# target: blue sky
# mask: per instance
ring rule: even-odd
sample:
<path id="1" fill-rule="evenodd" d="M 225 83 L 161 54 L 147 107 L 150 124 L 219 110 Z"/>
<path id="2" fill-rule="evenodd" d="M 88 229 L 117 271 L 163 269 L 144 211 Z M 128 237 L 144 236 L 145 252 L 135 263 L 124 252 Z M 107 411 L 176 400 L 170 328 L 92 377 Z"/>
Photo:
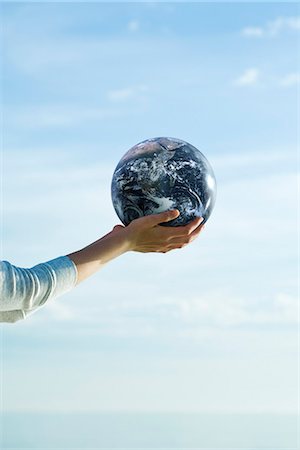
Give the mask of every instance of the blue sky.
<path id="1" fill-rule="evenodd" d="M 114 261 L 66 295 L 50 303 L 22 323 L 2 326 L 4 410 L 85 411 L 296 412 L 297 404 L 297 98 L 300 73 L 296 55 L 300 29 L 298 4 L 272 3 L 6 3 L 2 4 L 3 38 L 3 208 L 2 258 L 22 267 L 29 267 L 81 248 L 107 233 L 118 221 L 110 200 L 110 182 L 116 163 L 129 148 L 144 139 L 157 136 L 172 136 L 186 140 L 201 150 L 213 165 L 218 185 L 217 205 L 202 235 L 188 247 L 164 255 L 129 253 Z"/>

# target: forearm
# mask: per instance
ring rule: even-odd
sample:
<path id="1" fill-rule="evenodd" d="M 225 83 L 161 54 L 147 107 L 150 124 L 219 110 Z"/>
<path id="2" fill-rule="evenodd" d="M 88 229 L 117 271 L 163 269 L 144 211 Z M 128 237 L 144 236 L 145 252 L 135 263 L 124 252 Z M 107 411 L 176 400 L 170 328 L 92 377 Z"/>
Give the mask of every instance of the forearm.
<path id="1" fill-rule="evenodd" d="M 76 285 L 96 272 L 111 260 L 130 250 L 130 245 L 124 229 L 116 231 L 111 231 L 100 239 L 80 250 L 67 255 L 75 264 L 77 268 L 78 275 Z"/>
<path id="2" fill-rule="evenodd" d="M 188 225 L 184 227 L 170 228 L 158 226 L 160 223 L 170 221 L 177 217 L 179 213 L 178 209 L 153 215 L 146 216 L 133 220 L 128 226 L 119 225 L 115 226 L 113 230 L 100 239 L 80 250 L 67 255 L 76 265 L 78 275 L 76 285 L 96 272 L 110 261 L 128 251 L 147 252 L 166 252 L 176 248 L 180 248 L 190 242 L 199 234 L 201 229 L 200 224 L 203 218 L 197 218 Z"/>

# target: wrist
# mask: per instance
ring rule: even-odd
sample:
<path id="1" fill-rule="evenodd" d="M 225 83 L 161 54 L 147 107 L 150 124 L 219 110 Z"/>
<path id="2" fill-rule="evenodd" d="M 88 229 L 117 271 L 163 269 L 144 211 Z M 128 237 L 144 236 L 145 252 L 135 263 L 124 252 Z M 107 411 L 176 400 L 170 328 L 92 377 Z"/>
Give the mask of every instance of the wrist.
<path id="1" fill-rule="evenodd" d="M 108 235 L 109 236 L 115 240 L 118 244 L 120 249 L 121 249 L 122 253 L 125 253 L 133 250 L 133 244 L 132 235 L 128 227 L 123 227 L 121 228 L 116 230 L 112 230 Z"/>
<path id="2" fill-rule="evenodd" d="M 78 283 L 91 275 L 97 271 L 107 263 L 113 259 L 123 254 L 131 249 L 130 242 L 127 237 L 127 234 L 121 229 L 113 230 L 98 240 L 84 248 L 71 254 L 67 255 L 76 265 L 78 274 Z"/>

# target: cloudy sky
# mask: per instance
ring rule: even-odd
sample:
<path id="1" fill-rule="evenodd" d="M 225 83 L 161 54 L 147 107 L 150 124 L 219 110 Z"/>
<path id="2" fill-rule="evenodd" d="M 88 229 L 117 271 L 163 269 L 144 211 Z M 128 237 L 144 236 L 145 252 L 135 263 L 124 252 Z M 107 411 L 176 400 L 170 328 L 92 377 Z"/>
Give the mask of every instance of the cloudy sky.
<path id="1" fill-rule="evenodd" d="M 110 231 L 119 221 L 111 203 L 110 186 L 113 171 L 118 161 L 129 148 L 144 139 L 157 136 L 172 136 L 188 141 L 204 153 L 214 168 L 218 186 L 216 206 L 204 232 L 189 247 L 166 254 L 126 253 L 66 295 L 49 303 L 25 321 L 2 326 L 2 355 L 3 407 L 4 411 L 140 411 L 297 412 L 297 99 L 300 77 L 296 54 L 299 43 L 300 21 L 297 5 L 292 3 L 6 3 L 1 4 L 3 21 L 3 68 L 2 95 L 4 99 L 2 156 L 2 258 L 22 267 L 29 267 L 79 249 Z"/>

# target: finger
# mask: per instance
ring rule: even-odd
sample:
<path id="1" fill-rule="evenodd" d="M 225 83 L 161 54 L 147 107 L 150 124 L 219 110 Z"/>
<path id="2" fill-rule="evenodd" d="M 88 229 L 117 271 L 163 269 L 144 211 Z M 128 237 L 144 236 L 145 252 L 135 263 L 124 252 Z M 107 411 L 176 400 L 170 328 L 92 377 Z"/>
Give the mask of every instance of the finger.
<path id="1" fill-rule="evenodd" d="M 204 220 L 202 217 L 198 217 L 186 225 L 174 228 L 174 232 L 172 229 L 172 238 L 175 237 L 180 237 L 190 235 L 193 231 L 199 227 Z"/>
<path id="2" fill-rule="evenodd" d="M 198 226 L 192 233 L 185 238 L 185 242 L 188 243 L 189 243 L 196 239 L 200 234 L 203 230 L 205 226 L 204 227 L 204 223 L 203 225 Z"/>
<path id="3" fill-rule="evenodd" d="M 115 225 L 113 229 L 114 231 L 117 230 L 123 229 L 125 227 L 122 225 Z"/>
<path id="4" fill-rule="evenodd" d="M 196 217 L 193 221 L 186 225 L 185 228 L 189 234 L 190 234 L 200 226 L 202 225 L 200 224 L 204 222 L 204 218 L 202 217 Z"/>
<path id="5" fill-rule="evenodd" d="M 186 245 L 193 241 L 203 230 L 205 226 L 204 225 L 199 225 L 192 233 L 174 237 L 172 237 L 169 241 L 170 244 L 175 246 L 178 245 Z"/>
<path id="6" fill-rule="evenodd" d="M 150 226 L 154 226 L 159 224 L 161 223 L 168 222 L 177 218 L 180 214 L 179 210 L 175 209 L 173 210 L 171 210 L 163 212 L 158 214 L 154 214 L 147 216 L 146 217 L 148 222 Z"/>

